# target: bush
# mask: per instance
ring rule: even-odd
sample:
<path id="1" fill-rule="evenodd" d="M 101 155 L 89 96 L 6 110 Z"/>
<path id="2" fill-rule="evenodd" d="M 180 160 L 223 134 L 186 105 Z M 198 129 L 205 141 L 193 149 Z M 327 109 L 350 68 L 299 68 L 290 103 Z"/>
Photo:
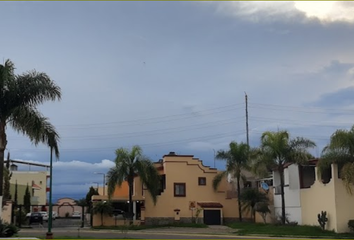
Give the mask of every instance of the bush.
<path id="1" fill-rule="evenodd" d="M 7 237 L 11 237 L 18 232 L 18 228 L 14 225 L 13 224 L 9 224 L 0 220 L 0 238 Z"/>
<path id="2" fill-rule="evenodd" d="M 354 220 L 349 220 L 348 222 L 348 226 L 353 233 L 354 230 Z"/>

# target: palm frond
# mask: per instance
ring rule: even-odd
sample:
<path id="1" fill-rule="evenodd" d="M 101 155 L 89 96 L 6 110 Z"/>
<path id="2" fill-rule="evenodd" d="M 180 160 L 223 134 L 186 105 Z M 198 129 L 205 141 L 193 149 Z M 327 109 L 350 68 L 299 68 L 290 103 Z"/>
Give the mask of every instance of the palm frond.
<path id="1" fill-rule="evenodd" d="M 9 123 L 16 131 L 28 136 L 32 142 L 36 145 L 40 142 L 46 144 L 53 149 L 57 158 L 59 158 L 59 148 L 58 150 L 59 135 L 56 130 L 54 126 L 49 122 L 47 118 L 43 117 L 39 111 L 36 108 L 28 106 L 24 106 L 13 109 L 11 117 L 9 120 Z"/>
<path id="2" fill-rule="evenodd" d="M 228 172 L 229 171 L 223 171 L 219 173 L 213 178 L 213 180 L 212 184 L 214 191 L 217 191 L 218 187 L 223 179 L 227 176 Z"/>
<path id="3" fill-rule="evenodd" d="M 348 192 L 351 194 L 352 194 L 352 188 L 354 184 L 354 164 L 353 162 L 349 162 L 345 164 L 344 164 L 342 169 L 341 172 L 341 176 Z"/>
<path id="4" fill-rule="evenodd" d="M 144 159 L 141 159 L 136 162 L 135 168 L 142 182 L 146 187 L 154 203 L 155 205 L 157 201 L 157 197 L 159 193 L 160 187 L 160 177 L 158 172 L 154 165 L 148 158 L 144 157 Z"/>
<path id="5" fill-rule="evenodd" d="M 117 185 L 120 187 L 126 178 L 127 178 L 129 169 L 127 169 L 127 165 L 123 163 L 121 163 L 109 169 L 108 173 L 107 174 L 107 180 L 108 192 L 108 196 L 110 199 L 115 190 Z"/>
<path id="6" fill-rule="evenodd" d="M 18 95 L 18 99 L 20 100 L 23 105 L 27 105 L 36 106 L 46 101 L 53 101 L 61 99 L 61 91 L 60 87 L 55 84 L 50 78 L 47 74 L 34 71 L 30 71 L 24 74 L 16 76 L 16 91 Z"/>

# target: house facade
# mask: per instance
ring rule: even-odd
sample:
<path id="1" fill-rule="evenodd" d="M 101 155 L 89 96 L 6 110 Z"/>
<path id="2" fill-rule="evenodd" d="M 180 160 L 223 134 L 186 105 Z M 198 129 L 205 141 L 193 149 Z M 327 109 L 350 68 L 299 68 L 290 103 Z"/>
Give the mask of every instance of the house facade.
<path id="1" fill-rule="evenodd" d="M 17 182 L 18 200 L 18 204 L 23 204 L 23 198 L 27 185 L 28 185 L 31 196 L 31 205 L 47 205 L 47 192 L 50 190 L 47 187 L 47 180 L 49 176 L 46 171 L 12 171 L 12 176 L 10 180 L 10 192 L 13 197 L 15 193 L 15 186 Z"/>
<path id="2" fill-rule="evenodd" d="M 238 220 L 238 211 L 237 194 L 234 181 L 230 181 L 226 177 L 215 192 L 212 186 L 212 182 L 214 178 L 220 171 L 203 165 L 202 161 L 196 158 L 192 155 L 176 155 L 173 151 L 166 155 L 158 162 L 154 163 L 161 177 L 160 186 L 160 192 L 155 206 L 148 192 L 144 187 L 138 177 L 135 178 L 134 183 L 133 197 L 134 207 L 134 220 L 140 224 L 168 224 L 176 222 L 184 222 L 186 223 L 194 221 L 211 225 L 218 225 L 229 222 Z M 100 213 L 93 216 L 93 226 L 102 225 L 117 225 L 122 223 L 122 217 L 119 217 L 119 212 L 117 209 L 128 212 L 128 186 L 125 181 L 121 188 L 117 187 L 111 199 L 114 208 L 117 212 L 111 217 L 106 216 L 103 223 L 101 223 Z M 98 195 L 92 197 L 92 201 L 101 201 L 108 200 L 107 196 Z M 252 179 L 246 184 L 252 184 Z M 246 219 L 251 217 L 244 214 Z"/>
<path id="3" fill-rule="evenodd" d="M 337 232 L 349 232 L 348 221 L 354 218 L 354 208 L 351 207 L 354 202 L 354 195 L 349 194 L 342 180 L 340 174 L 340 167 L 334 164 L 321 174 L 321 178 L 317 173 L 317 169 L 316 165 L 318 160 L 313 160 L 305 165 L 300 165 L 294 164 L 287 166 L 284 177 L 285 179 L 285 194 L 286 212 L 290 221 L 296 221 L 300 224 L 307 225 L 318 225 L 317 216 L 322 210 L 327 212 L 328 221 L 326 227 L 327 230 L 333 230 Z M 281 208 L 280 195 L 280 190 L 274 190 L 274 203 L 277 215 L 279 215 Z M 278 173 L 274 171 L 274 189 L 279 188 L 280 182 L 277 181 Z"/>

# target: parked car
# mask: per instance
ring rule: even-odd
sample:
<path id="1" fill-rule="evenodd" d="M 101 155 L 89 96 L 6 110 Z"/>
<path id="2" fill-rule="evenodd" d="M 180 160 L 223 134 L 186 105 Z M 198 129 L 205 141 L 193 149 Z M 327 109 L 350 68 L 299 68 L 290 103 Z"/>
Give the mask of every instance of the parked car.
<path id="1" fill-rule="evenodd" d="M 73 218 L 81 218 L 81 213 L 78 211 L 74 211 L 72 215 Z"/>
<path id="2" fill-rule="evenodd" d="M 42 212 L 38 212 L 42 215 L 43 218 L 43 221 L 48 221 L 48 216 L 47 212 L 41 211 Z"/>
<path id="3" fill-rule="evenodd" d="M 33 224 L 34 223 L 44 224 L 43 223 L 43 215 L 39 212 L 32 212 L 34 213 L 30 213 L 29 220 L 29 225 Z"/>
<path id="4" fill-rule="evenodd" d="M 57 212 L 53 211 L 52 214 L 52 219 L 55 220 L 58 216 Z"/>

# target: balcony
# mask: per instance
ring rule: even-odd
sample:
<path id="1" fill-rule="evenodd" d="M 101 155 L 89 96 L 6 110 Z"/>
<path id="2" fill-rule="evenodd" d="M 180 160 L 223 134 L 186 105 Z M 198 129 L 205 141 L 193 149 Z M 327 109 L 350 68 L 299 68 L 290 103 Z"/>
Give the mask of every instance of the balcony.
<path id="1" fill-rule="evenodd" d="M 39 203 L 39 197 L 37 196 L 32 196 L 31 199 L 31 205 L 35 205 Z"/>

